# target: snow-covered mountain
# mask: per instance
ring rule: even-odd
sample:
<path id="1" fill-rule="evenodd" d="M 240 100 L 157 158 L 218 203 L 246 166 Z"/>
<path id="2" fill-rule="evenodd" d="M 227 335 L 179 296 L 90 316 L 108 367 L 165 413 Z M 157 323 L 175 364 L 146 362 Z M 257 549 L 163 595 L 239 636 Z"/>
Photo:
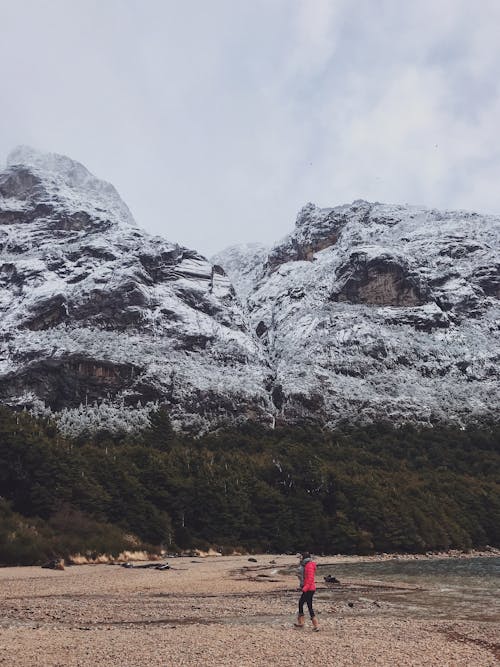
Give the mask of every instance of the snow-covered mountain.
<path id="1" fill-rule="evenodd" d="M 232 246 L 227 248 L 222 252 L 211 257 L 211 261 L 216 265 L 220 266 L 223 262 L 226 274 L 234 277 L 237 282 L 238 294 L 244 304 L 250 295 L 254 290 L 257 283 L 264 274 L 264 268 L 269 252 L 270 248 L 262 244 L 256 243 Z"/>
<path id="2" fill-rule="evenodd" d="M 458 422 L 500 416 L 500 252 L 500 217 L 356 201 L 350 205 L 321 209 L 309 203 L 299 213 L 294 231 L 263 258 L 251 250 L 230 248 L 217 256 L 247 306 L 251 324 L 266 351 L 274 373 L 273 396 L 278 418 L 291 422 L 306 420 L 330 425 L 342 420 L 377 419 L 424 422 L 445 421 Z M 249 285 L 248 276 L 254 276 L 253 288 Z"/>
<path id="3" fill-rule="evenodd" d="M 269 421 L 273 407 L 264 383 L 269 371 L 260 345 L 247 329 L 245 314 L 225 273 L 194 251 L 141 231 L 113 186 L 92 176 L 82 165 L 66 157 L 19 148 L 9 156 L 6 170 L 0 176 L 0 401 L 56 411 L 61 425 L 72 433 L 87 427 L 121 428 L 142 425 L 154 403 L 167 403 L 175 423 L 197 430 L 212 427 L 229 419 L 251 417 Z"/>
<path id="4" fill-rule="evenodd" d="M 499 373 L 500 219 L 491 216 L 358 202 L 325 210 L 309 204 L 299 214 L 294 232 L 271 249 L 258 244 L 226 249 L 209 262 L 196 252 L 141 231 L 115 189 L 69 158 L 21 148 L 12 153 L 0 179 L 0 402 L 54 413 L 64 430 L 73 434 L 86 428 L 131 429 L 143 426 L 153 405 L 166 404 L 176 425 L 198 431 L 249 418 L 273 425 L 276 420 L 334 425 L 339 422 L 388 418 L 398 422 L 465 421 L 499 416 L 500 392 Z"/>

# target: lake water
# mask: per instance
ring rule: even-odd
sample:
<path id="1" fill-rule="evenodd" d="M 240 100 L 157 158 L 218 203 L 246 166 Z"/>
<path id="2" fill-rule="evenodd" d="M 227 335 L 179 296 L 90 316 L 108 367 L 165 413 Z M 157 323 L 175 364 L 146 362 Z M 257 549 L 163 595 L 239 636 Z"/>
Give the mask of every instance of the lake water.
<path id="1" fill-rule="evenodd" d="M 496 557 L 438 559 L 434 558 L 413 560 L 393 559 L 377 562 L 346 563 L 318 566 L 317 580 L 321 585 L 324 576 L 331 574 L 341 581 L 340 586 L 328 585 L 327 589 L 318 590 L 317 598 L 340 605 L 344 611 L 352 610 L 361 613 L 408 614 L 424 618 L 470 619 L 489 621 L 500 621 L 500 558 Z"/>

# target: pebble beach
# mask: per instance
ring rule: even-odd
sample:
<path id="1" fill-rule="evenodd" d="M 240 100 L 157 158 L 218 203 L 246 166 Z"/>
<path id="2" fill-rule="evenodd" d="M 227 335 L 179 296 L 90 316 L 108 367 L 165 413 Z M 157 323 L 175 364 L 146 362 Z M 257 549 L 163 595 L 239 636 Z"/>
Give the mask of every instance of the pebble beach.
<path id="1" fill-rule="evenodd" d="M 106 564 L 71 566 L 61 572 L 33 567 L 0 569 L 0 664 L 14 667 L 161 666 L 209 667 L 213 665 L 239 667 L 272 665 L 285 666 L 381 666 L 492 667 L 500 664 L 500 620 L 493 615 L 469 619 L 416 614 L 411 605 L 412 587 L 403 583 L 379 584 L 348 579 L 333 587 L 317 577 L 316 609 L 321 631 L 314 633 L 308 620 L 304 629 L 293 628 L 298 596 L 297 579 L 292 570 L 298 561 L 292 556 L 263 555 L 251 560 L 246 556 L 172 558 L 168 571 Z M 345 556 L 316 558 L 319 565 L 350 561 Z"/>

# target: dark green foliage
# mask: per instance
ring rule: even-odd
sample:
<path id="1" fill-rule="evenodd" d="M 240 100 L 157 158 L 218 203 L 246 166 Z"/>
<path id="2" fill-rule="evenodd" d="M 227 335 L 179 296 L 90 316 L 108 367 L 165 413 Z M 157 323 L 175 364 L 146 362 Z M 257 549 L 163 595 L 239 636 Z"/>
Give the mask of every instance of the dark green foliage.
<path id="1" fill-rule="evenodd" d="M 0 503 L 0 562 L 4 565 L 27 565 L 46 560 L 51 556 L 51 532 L 41 519 L 28 519 L 12 511 L 9 503 L 2 499 Z"/>
<path id="2" fill-rule="evenodd" d="M 136 544 L 117 527 L 94 520 L 74 509 L 64 508 L 58 512 L 47 522 L 39 518 L 27 518 L 13 511 L 7 501 L 0 499 L 0 565 L 18 565 L 41 564 L 53 558 L 66 558 L 78 554 L 90 558 L 94 558 L 101 554 L 116 556 L 126 549 L 137 548 Z"/>
<path id="3" fill-rule="evenodd" d="M 164 451 L 168 450 L 175 437 L 168 412 L 163 406 L 150 414 L 150 427 L 144 432 L 142 440 L 144 445 Z"/>
<path id="4" fill-rule="evenodd" d="M 139 438 L 81 438 L 75 443 L 62 437 L 52 424 L 0 408 L 0 495 L 9 501 L 0 514 L 0 563 L 14 562 L 17 548 L 20 562 L 33 562 L 54 552 L 54 535 L 58 536 L 59 552 L 111 552 L 123 544 L 123 533 L 132 533 L 141 540 L 170 549 L 215 546 L 224 549 L 239 545 L 250 550 L 289 551 L 308 549 L 318 553 L 372 553 L 376 551 L 418 552 L 451 548 L 468 548 L 500 544 L 499 427 L 493 426 L 463 430 L 440 427 L 422 430 L 411 427 L 396 429 L 385 423 L 362 428 L 350 427 L 331 433 L 290 427 L 272 431 L 251 423 L 234 431 L 208 435 L 195 440 L 174 434 L 167 414 L 161 410 L 153 414 L 151 427 Z M 5 541 L 13 521 L 20 524 L 15 543 Z"/>

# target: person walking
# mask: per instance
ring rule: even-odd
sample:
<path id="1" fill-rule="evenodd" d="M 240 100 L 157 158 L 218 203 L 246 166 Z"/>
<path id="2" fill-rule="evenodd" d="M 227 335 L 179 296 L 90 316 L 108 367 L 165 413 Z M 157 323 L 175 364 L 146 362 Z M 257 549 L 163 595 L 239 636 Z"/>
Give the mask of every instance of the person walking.
<path id="1" fill-rule="evenodd" d="M 305 623 L 304 608 L 304 604 L 307 604 L 309 613 L 313 626 L 313 631 L 319 631 L 319 624 L 313 609 L 313 597 L 316 590 L 315 578 L 316 564 L 311 557 L 310 552 L 303 552 L 300 556 L 299 574 L 300 586 L 302 593 L 299 600 L 297 620 L 294 625 L 299 628 L 303 628 Z"/>

